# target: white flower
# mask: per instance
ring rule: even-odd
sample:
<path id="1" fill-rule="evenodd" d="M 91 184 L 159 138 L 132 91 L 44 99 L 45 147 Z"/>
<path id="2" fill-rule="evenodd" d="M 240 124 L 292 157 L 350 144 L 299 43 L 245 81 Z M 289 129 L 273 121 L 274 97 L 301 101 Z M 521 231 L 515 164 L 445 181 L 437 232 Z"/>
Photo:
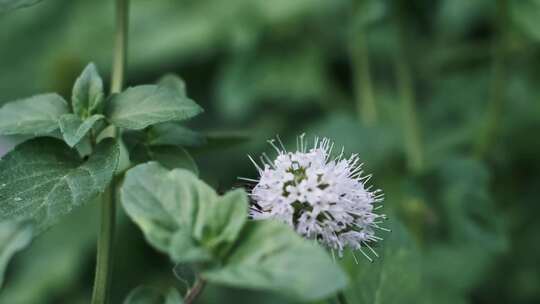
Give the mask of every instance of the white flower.
<path id="1" fill-rule="evenodd" d="M 371 261 L 370 255 L 379 256 L 369 244 L 383 239 L 375 235 L 376 229 L 389 230 L 378 226 L 386 216 L 374 212 L 381 206 L 374 206 L 383 201 L 382 190 L 371 191 L 366 185 L 371 176 L 363 176 L 362 165 L 357 155 L 353 154 L 348 158 L 343 158 L 343 148 L 339 155 L 332 157 L 333 144 L 328 138 L 315 138 L 313 146 L 308 147 L 302 134 L 297 140 L 297 152 L 287 152 L 278 136 L 279 148 L 272 139 L 269 143 L 279 153 L 273 161 L 265 154 L 261 157 L 262 167 L 249 157 L 258 170 L 260 176 L 258 180 L 242 178 L 256 183 L 251 191 L 252 204 L 249 215 L 255 220 L 266 219 L 277 219 L 291 226 L 303 237 L 316 240 L 341 256 L 346 247 L 358 250 Z"/>

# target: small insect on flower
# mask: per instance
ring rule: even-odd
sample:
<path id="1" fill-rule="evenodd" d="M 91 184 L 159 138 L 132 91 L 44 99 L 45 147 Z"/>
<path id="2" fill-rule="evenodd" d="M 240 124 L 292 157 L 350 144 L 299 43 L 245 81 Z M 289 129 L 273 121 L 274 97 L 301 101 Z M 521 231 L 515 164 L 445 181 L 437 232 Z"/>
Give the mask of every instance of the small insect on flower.
<path id="1" fill-rule="evenodd" d="M 304 135 L 297 137 L 297 152 L 288 152 L 279 137 L 269 142 L 277 152 L 277 156 L 273 161 L 266 153 L 261 156 L 259 165 L 250 155 L 249 157 L 259 172 L 259 179 L 240 178 L 243 180 L 254 183 L 251 193 L 252 203 L 250 210 L 250 217 L 255 220 L 270 219 L 280 220 L 294 228 L 298 234 L 308 239 L 314 239 L 342 257 L 344 249 L 348 247 L 360 251 L 368 260 L 372 261 L 371 256 L 379 257 L 370 244 L 383 239 L 375 235 L 376 230 L 390 231 L 378 225 L 385 219 L 385 215 L 374 212 L 382 206 L 377 204 L 383 202 L 383 194 L 381 190 L 371 190 L 371 187 L 366 185 L 372 175 L 363 175 L 362 165 L 357 154 L 344 158 L 344 149 L 337 156 L 332 156 L 333 142 L 326 138 L 315 138 L 312 146 L 308 146 L 304 139 Z"/>

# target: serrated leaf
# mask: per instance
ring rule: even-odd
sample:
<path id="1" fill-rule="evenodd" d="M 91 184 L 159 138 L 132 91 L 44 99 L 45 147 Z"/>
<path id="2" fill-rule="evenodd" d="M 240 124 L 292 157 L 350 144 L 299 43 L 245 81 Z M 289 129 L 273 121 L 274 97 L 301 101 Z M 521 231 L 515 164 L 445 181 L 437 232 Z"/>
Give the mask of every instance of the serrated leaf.
<path id="1" fill-rule="evenodd" d="M 213 189 L 200 180 L 192 172 L 182 169 L 177 169 L 169 171 L 155 162 L 140 165 L 128 171 L 121 191 L 123 205 L 128 215 L 139 225 L 149 242 L 157 248 L 169 254 L 172 250 L 171 246 L 172 238 L 178 231 L 182 230 L 192 238 L 191 242 L 182 240 L 182 247 L 186 244 L 194 244 L 198 247 L 210 249 L 204 245 L 213 235 L 208 235 L 207 230 L 215 231 L 211 226 L 208 220 L 213 208 L 219 203 L 220 198 Z M 238 215 L 240 219 L 245 220 L 246 214 Z M 227 224 L 219 230 L 228 230 Z M 220 219 L 213 218 L 212 220 L 220 221 Z"/>
<path id="2" fill-rule="evenodd" d="M 311 301 L 325 298 L 345 287 L 348 279 L 336 263 L 328 256 L 327 252 L 315 243 L 303 239 L 287 226 L 273 221 L 256 221 L 247 223 L 237 244 L 222 268 L 208 270 L 202 273 L 203 278 L 210 282 L 234 287 L 267 290 L 281 293 L 302 301 Z"/>
<path id="3" fill-rule="evenodd" d="M 41 1 L 42 0 L 0 0 L 0 13 L 15 9 L 22 8 L 34 5 Z"/>
<path id="4" fill-rule="evenodd" d="M 139 130 L 154 124 L 170 121 L 178 121 L 188 119 L 197 115 L 203 111 L 202 108 L 189 98 L 180 95 L 176 92 L 166 87 L 155 85 L 143 85 L 129 88 L 125 91 L 112 97 L 107 104 L 107 116 L 113 124 L 122 128 Z"/>
<path id="5" fill-rule="evenodd" d="M 126 304 L 182 304 L 183 300 L 178 291 L 172 288 L 164 295 L 159 291 L 149 287 L 144 286 L 140 286 L 132 290 L 123 303 Z"/>
<path id="6" fill-rule="evenodd" d="M 104 95 L 103 82 L 94 63 L 89 63 L 83 71 L 76 81 L 73 88 L 72 95 L 72 104 L 74 113 L 80 117 L 85 118 L 93 114 L 100 113 L 103 105 Z"/>
<path id="7" fill-rule="evenodd" d="M 60 96 L 53 93 L 48 93 L 10 102 L 0 108 L 0 134 L 5 135 L 14 135 L 18 134 L 25 135 L 42 135 L 52 132 L 58 128 L 58 119 L 64 114 L 69 112 L 68 106 L 65 100 Z"/>
<path id="8" fill-rule="evenodd" d="M 132 166 L 132 164 L 130 152 L 126 146 L 124 141 L 124 137 L 118 140 L 120 152 L 119 160 L 118 165 L 116 170 L 116 174 L 121 174 Z M 115 138 L 117 134 L 116 127 L 112 125 L 108 125 L 102 129 L 100 133 L 97 136 L 97 141 L 99 142 L 104 139 L 109 138 Z"/>
<path id="9" fill-rule="evenodd" d="M 0 289 L 2 286 L 5 270 L 9 261 L 13 255 L 27 246 L 31 241 L 33 234 L 33 225 L 28 221 L 19 221 L 8 220 L 0 222 Z"/>
<path id="10" fill-rule="evenodd" d="M 0 220 L 18 218 L 30 218 L 35 222 L 37 233 L 41 232 L 53 224 L 60 218 L 75 208 L 89 201 L 105 190 L 109 183 L 118 164 L 119 150 L 118 145 L 113 139 L 106 139 L 99 143 L 87 161 L 81 160 L 76 151 L 72 150 L 61 141 L 50 138 L 39 138 L 22 143 L 4 157 L 0 162 Z"/>
<path id="11" fill-rule="evenodd" d="M 65 141 L 70 147 L 73 147 L 79 143 L 83 138 L 92 128 L 97 121 L 104 118 L 104 116 L 99 114 L 93 115 L 83 120 L 78 116 L 74 114 L 65 114 L 60 117 L 59 123 L 62 134 Z"/>

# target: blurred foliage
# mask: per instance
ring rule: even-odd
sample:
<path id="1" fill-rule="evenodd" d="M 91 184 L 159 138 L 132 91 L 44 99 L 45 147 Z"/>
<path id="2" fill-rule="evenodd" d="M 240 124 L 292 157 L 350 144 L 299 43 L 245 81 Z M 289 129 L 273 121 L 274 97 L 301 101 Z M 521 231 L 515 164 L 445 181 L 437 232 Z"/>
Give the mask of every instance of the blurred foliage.
<path id="1" fill-rule="evenodd" d="M 540 223 L 537 219 L 540 160 L 540 99 L 539 80 L 540 0 L 441 0 L 433 1 L 333 0 L 168 0 L 154 1 L 132 0 L 128 79 L 130 85 L 155 81 L 167 72 L 179 73 L 186 81 L 189 95 L 206 109 L 205 113 L 187 125 L 207 132 L 212 149 L 196 146 L 184 147 L 195 154 L 201 177 L 223 191 L 239 185 L 236 176 L 253 177 L 256 173 L 245 156 L 271 150 L 265 140 L 280 134 L 286 144 L 293 145 L 298 134 L 329 136 L 348 153 L 360 153 L 368 173 L 374 173 L 373 184 L 386 192 L 385 212 L 393 215 L 387 225 L 394 231 L 382 235 L 386 240 L 377 250 L 382 257 L 371 264 L 358 255 L 358 265 L 350 255 L 341 261 L 353 279 L 345 294 L 351 303 L 540 303 Z M 0 14 L 0 103 L 41 92 L 57 91 L 67 98 L 77 74 L 89 62 L 94 61 L 104 76 L 110 72 L 114 8 L 110 0 L 85 1 L 45 0 L 31 7 Z M 93 274 L 96 224 L 94 206 L 87 206 L 36 240 L 8 266 L 0 303 L 21 304 L 46 303 L 87 303 Z M 167 259 L 150 248 L 134 225 L 120 215 L 114 283 L 114 303 L 120 303 L 129 292 L 141 283 L 165 292 L 172 285 L 185 292 L 185 287 L 176 280 Z M 405 146 L 411 140 L 404 131 L 407 116 L 401 105 L 405 93 L 414 99 L 425 163 L 421 171 L 408 170 Z M 377 122 L 370 124 L 362 120 L 359 69 L 353 62 L 357 48 L 351 46 L 364 40 L 368 67 L 377 113 Z M 209 286 L 199 302 L 203 303 L 291 303 L 272 294 Z M 236 145 L 226 145 L 209 135 L 232 130 L 237 131 Z M 479 153 L 476 145 L 486 135 L 488 147 Z M 6 151 L 9 139 L 0 139 L 0 151 Z"/>

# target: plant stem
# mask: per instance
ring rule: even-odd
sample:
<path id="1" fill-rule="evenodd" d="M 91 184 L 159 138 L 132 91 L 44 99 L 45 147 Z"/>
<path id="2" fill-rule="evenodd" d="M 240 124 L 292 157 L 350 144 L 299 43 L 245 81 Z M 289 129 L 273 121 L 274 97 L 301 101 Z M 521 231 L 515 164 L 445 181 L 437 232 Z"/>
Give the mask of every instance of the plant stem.
<path id="1" fill-rule="evenodd" d="M 115 191 L 116 183 L 116 177 L 113 176 L 111 183 L 103 195 L 101 205 L 101 223 L 98 238 L 96 267 L 93 294 L 92 297 L 92 304 L 105 304 L 109 302 L 109 291 L 111 283 L 113 255 L 114 236 L 116 213 L 116 195 Z M 122 90 L 124 79 L 126 62 L 128 25 L 128 0 L 116 0 L 116 24 L 115 45 L 113 61 L 111 85 L 111 93 L 116 93 Z"/>
<path id="2" fill-rule="evenodd" d="M 203 279 L 198 278 L 192 288 L 189 290 L 184 299 L 184 303 L 186 304 L 190 304 L 194 303 L 195 300 L 200 294 L 204 288 L 206 284 L 206 283 Z"/>
<path id="3" fill-rule="evenodd" d="M 354 83 L 354 91 L 359 117 L 365 125 L 373 125 L 377 120 L 377 111 L 370 71 L 369 53 L 366 43 L 367 43 L 364 30 L 364 25 L 353 22 L 353 28 L 350 40 L 350 57 L 352 62 Z"/>
<path id="4" fill-rule="evenodd" d="M 116 0 L 116 28 L 113 63 L 111 79 L 111 93 L 116 93 L 121 92 L 125 77 L 127 54 L 129 11 L 129 0 Z"/>
<path id="5" fill-rule="evenodd" d="M 508 17 L 507 14 L 508 4 L 507 0 L 497 0 L 498 30 L 498 38 L 495 44 L 493 55 L 491 98 L 488 110 L 485 119 L 484 124 L 481 129 L 474 149 L 475 154 L 477 158 L 483 158 L 493 141 L 496 135 L 497 127 L 504 105 L 506 64 L 505 63 L 506 29 Z"/>
<path id="6" fill-rule="evenodd" d="M 101 206 L 101 224 L 98 239 L 97 259 L 93 293 L 92 300 L 92 304 L 103 304 L 108 303 L 108 295 L 111 283 L 112 260 L 114 235 L 115 217 L 115 197 L 114 189 L 116 181 L 113 180 L 102 197 Z"/>
<path id="7" fill-rule="evenodd" d="M 415 102 L 416 98 L 410 68 L 406 60 L 407 56 L 406 47 L 406 41 L 404 29 L 406 28 L 402 20 L 401 9 L 397 8 L 398 12 L 396 12 L 400 51 L 395 59 L 396 76 L 399 96 L 400 96 L 404 127 L 404 137 L 407 159 L 407 163 L 409 170 L 415 173 L 422 171 L 424 164 L 424 158 L 421 140 L 421 135 L 416 111 Z"/>

